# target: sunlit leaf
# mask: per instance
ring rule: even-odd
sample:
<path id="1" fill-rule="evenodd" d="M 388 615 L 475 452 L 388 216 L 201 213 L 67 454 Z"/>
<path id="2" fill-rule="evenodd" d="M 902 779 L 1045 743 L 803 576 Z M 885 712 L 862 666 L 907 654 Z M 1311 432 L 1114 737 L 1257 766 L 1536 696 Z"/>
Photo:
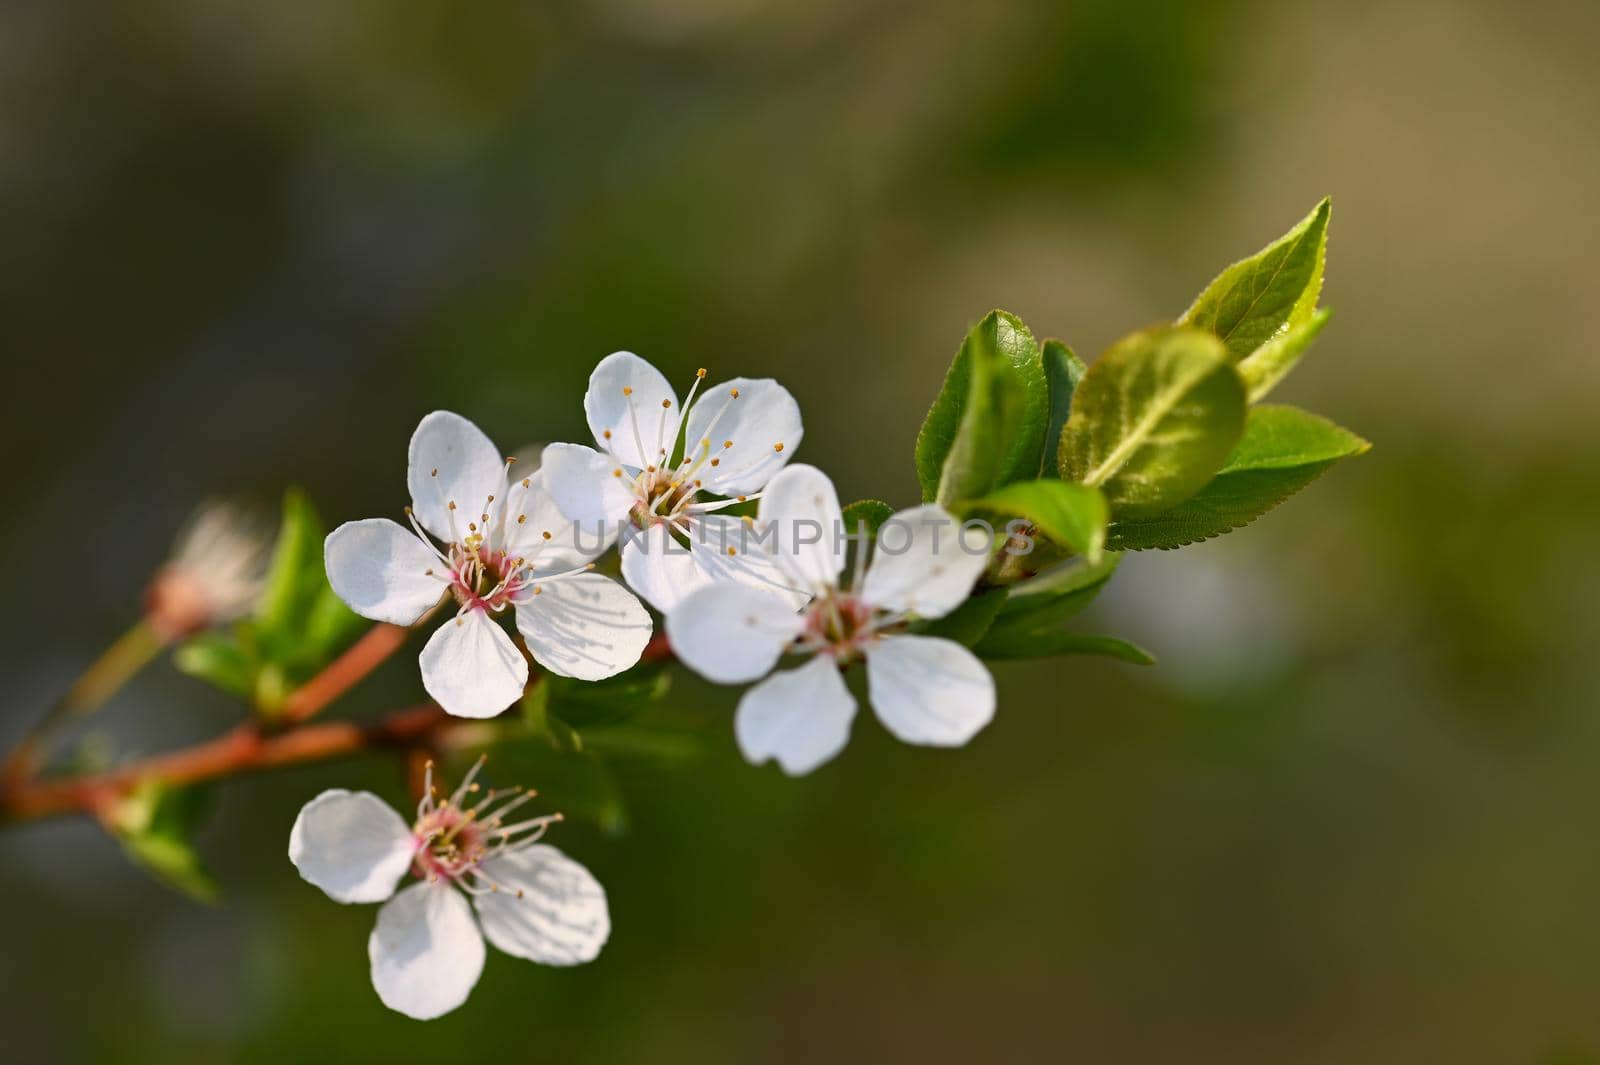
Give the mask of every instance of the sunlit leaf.
<path id="1" fill-rule="evenodd" d="M 1118 342 L 1092 365 L 1076 389 L 1072 413 L 1063 431 L 1061 445 L 1062 474 L 1066 480 L 1101 488 L 1115 518 L 1153 515 L 1178 504 L 1203 486 L 1221 465 L 1242 431 L 1246 404 L 1244 387 L 1217 338 L 1196 329 L 1159 327 L 1134 334 Z"/>
<path id="2" fill-rule="evenodd" d="M 1221 339 L 1232 361 L 1242 360 L 1285 329 L 1306 323 L 1314 311 L 1322 283 L 1331 203 L 1325 199 L 1304 219 L 1282 237 L 1254 255 L 1226 268 L 1199 296 L 1178 322 L 1207 330 Z"/>
<path id="3" fill-rule="evenodd" d="M 968 335 L 950 367 L 942 389 L 928 413 L 918 437 L 914 456 L 924 500 L 946 504 L 983 495 L 997 486 L 1036 475 L 1050 400 L 1040 351 L 1026 327 L 1013 316 L 997 310 L 984 318 Z"/>
<path id="4" fill-rule="evenodd" d="M 1173 548 L 1214 537 L 1248 524 L 1311 482 L 1338 460 L 1365 452 L 1371 444 L 1330 421 L 1291 406 L 1261 405 L 1251 409 L 1244 434 L 1218 475 L 1197 494 L 1175 508 L 1151 518 L 1116 522 L 1108 533 L 1108 546 L 1118 550 Z"/>

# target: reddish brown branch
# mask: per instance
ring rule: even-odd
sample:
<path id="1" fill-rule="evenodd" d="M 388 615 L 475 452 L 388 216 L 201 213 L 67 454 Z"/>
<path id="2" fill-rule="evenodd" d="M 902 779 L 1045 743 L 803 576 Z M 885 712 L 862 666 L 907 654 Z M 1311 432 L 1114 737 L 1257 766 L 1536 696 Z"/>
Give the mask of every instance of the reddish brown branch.
<path id="1" fill-rule="evenodd" d="M 296 724 L 312 717 L 355 685 L 401 646 L 412 630 L 384 622 L 373 626 L 356 642 L 307 683 L 290 694 L 283 704 L 277 720 L 282 724 Z"/>
<path id="2" fill-rule="evenodd" d="M 451 721 L 437 706 L 429 705 L 400 711 L 371 724 L 336 722 L 303 726 L 274 734 L 265 732 L 254 722 L 246 722 L 219 737 L 185 749 L 121 766 L 103 773 L 17 782 L 0 799 L 0 820 L 21 821 L 77 811 L 100 815 L 143 779 L 155 778 L 171 784 L 189 784 L 292 764 L 317 762 L 368 749 L 405 747 L 431 742 Z"/>

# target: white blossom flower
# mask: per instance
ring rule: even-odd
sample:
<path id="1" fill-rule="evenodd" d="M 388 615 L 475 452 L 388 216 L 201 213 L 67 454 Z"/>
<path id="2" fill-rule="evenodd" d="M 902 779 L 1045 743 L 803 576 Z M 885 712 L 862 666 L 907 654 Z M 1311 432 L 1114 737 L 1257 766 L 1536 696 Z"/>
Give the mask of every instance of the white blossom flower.
<path id="1" fill-rule="evenodd" d="M 271 546 L 270 532 L 258 514 L 230 502 L 212 501 L 200 507 L 185 526 L 170 557 L 145 590 L 146 616 L 164 642 L 174 642 L 207 628 L 229 622 L 253 610 L 264 587 Z"/>
<path id="2" fill-rule="evenodd" d="M 290 833 L 289 856 L 303 878 L 339 903 L 383 903 L 368 942 L 372 982 L 382 1002 L 391 1009 L 425 1021 L 461 1006 L 477 981 L 485 959 L 484 938 L 505 953 L 549 965 L 566 966 L 594 960 L 611 933 L 605 891 L 586 868 L 538 839 L 559 814 L 508 821 L 507 816 L 534 795 L 517 788 L 482 795 L 473 780 L 482 758 L 449 798 L 438 801 L 429 764 L 426 789 L 412 826 L 374 793 L 327 789 L 302 808 Z M 396 892 L 409 870 L 419 881 Z"/>
<path id="3" fill-rule="evenodd" d="M 942 617 L 964 602 L 988 562 L 989 535 L 979 543 L 939 506 L 927 505 L 898 512 L 881 528 L 870 566 L 864 546 L 857 549 L 855 574 L 848 591 L 840 586 L 850 531 L 845 529 L 832 481 L 812 466 L 794 465 L 777 474 L 767 486 L 754 531 L 770 548 L 770 556 L 794 587 L 807 591 L 810 604 L 797 613 L 789 601 L 746 585 L 723 583 L 696 590 L 667 616 L 670 645 L 684 663 L 714 683 L 742 684 L 767 676 L 785 652 L 812 656 L 803 666 L 773 674 L 743 695 L 735 719 L 736 738 L 746 758 L 756 765 L 773 757 L 789 775 L 803 775 L 835 756 L 846 744 L 857 705 L 842 678 L 842 669 L 857 658 L 865 658 L 869 699 L 880 721 L 900 740 L 920 745 L 961 746 L 991 720 L 996 705 L 993 679 L 973 652 L 953 640 L 905 632 L 909 619 Z"/>
<path id="4" fill-rule="evenodd" d="M 573 522 L 563 517 L 543 487 L 543 471 L 516 480 L 491 442 L 473 423 L 455 413 L 436 411 L 422 418 L 409 444 L 410 531 L 385 518 L 344 523 L 325 542 L 326 573 L 335 592 L 362 617 L 402 625 L 413 625 L 449 592 L 460 609 L 434 633 L 419 655 L 424 688 L 449 714 L 489 718 L 519 699 L 528 680 L 528 662 L 492 616 L 514 606 L 516 626 L 534 660 L 552 673 L 592 681 L 613 675 L 636 663 L 651 634 L 651 619 L 636 597 L 612 580 L 589 571 L 589 561 L 610 545 L 605 541 L 585 542 Z"/>
<path id="5" fill-rule="evenodd" d="M 737 378 L 706 389 L 697 404 L 694 399 L 707 371 L 700 369 L 681 410 L 674 389 L 654 366 L 631 352 L 615 352 L 601 361 L 592 373 L 584 399 L 587 420 L 599 451 L 577 444 L 552 444 L 542 455 L 549 489 L 562 512 L 588 530 L 597 525 L 620 530 L 622 574 L 630 586 L 659 610 L 668 611 L 689 592 L 719 580 L 740 581 L 781 591 L 783 583 L 767 558 L 739 550 L 738 519 L 717 511 L 758 497 L 770 478 L 784 466 L 803 437 L 799 407 L 789 392 L 772 379 Z"/>

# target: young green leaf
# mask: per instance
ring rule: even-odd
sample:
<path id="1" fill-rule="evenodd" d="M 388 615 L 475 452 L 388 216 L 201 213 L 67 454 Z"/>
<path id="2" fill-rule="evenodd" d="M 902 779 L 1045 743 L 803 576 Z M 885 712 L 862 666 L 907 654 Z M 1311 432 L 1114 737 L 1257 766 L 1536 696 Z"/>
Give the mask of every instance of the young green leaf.
<path id="1" fill-rule="evenodd" d="M 1315 312 L 1304 322 L 1290 327 L 1272 338 L 1238 364 L 1238 370 L 1248 389 L 1250 403 L 1258 402 L 1276 386 L 1292 369 L 1320 332 L 1331 315 L 1331 311 L 1324 309 Z"/>
<path id="2" fill-rule="evenodd" d="M 1076 389 L 1072 413 L 1061 435 L 1061 472 L 1065 480 L 1100 488 L 1117 519 L 1154 515 L 1178 504 L 1202 487 L 1223 462 L 1242 431 L 1246 404 L 1243 384 L 1216 337 L 1192 328 L 1159 327 L 1136 333 L 1116 343 L 1092 365 Z"/>
<path id="3" fill-rule="evenodd" d="M 1173 548 L 1211 538 L 1246 525 L 1311 482 L 1336 461 L 1369 450 L 1369 442 L 1323 418 L 1290 406 L 1262 405 L 1251 409 L 1244 435 L 1217 476 L 1197 494 L 1174 509 L 1150 518 L 1117 522 L 1110 529 L 1107 545 L 1117 550 Z"/>
<path id="4" fill-rule="evenodd" d="M 993 659 L 1042 657 L 1072 654 L 1088 654 L 1112 657 L 1135 665 L 1152 665 L 1156 660 L 1148 651 L 1130 642 L 1113 637 L 1060 631 L 1034 633 L 1025 638 L 1011 638 L 1002 649 L 990 649 L 987 639 L 978 649 L 980 656 Z"/>
<path id="5" fill-rule="evenodd" d="M 206 807 L 207 793 L 197 788 L 168 786 L 153 777 L 142 782 L 111 809 L 105 823 L 122 844 L 129 858 L 167 884 L 198 901 L 215 902 L 220 893 L 217 883 L 205 869 L 193 845 L 192 838 Z"/>
<path id="6" fill-rule="evenodd" d="M 326 531 L 308 497 L 299 488 L 290 488 L 285 495 L 281 523 L 264 589 L 255 613 L 256 629 L 271 655 L 278 656 L 301 637 L 298 622 L 303 621 L 326 582 L 322 560 L 322 545 Z"/>
<path id="7" fill-rule="evenodd" d="M 1284 329 L 1305 323 L 1315 309 L 1323 278 L 1327 229 L 1331 208 L 1330 200 L 1324 199 L 1310 214 L 1286 234 L 1251 257 L 1229 266 L 1205 289 L 1178 321 L 1211 331 L 1222 340 L 1231 359 L 1238 362 Z"/>
<path id="8" fill-rule="evenodd" d="M 1040 351 L 1026 327 L 1013 316 L 997 310 L 984 318 L 968 335 L 952 363 L 943 386 L 925 420 L 916 442 L 915 459 L 924 501 L 952 502 L 981 495 L 993 488 L 1033 474 L 1037 470 L 1048 411 L 1049 398 Z"/>
<path id="9" fill-rule="evenodd" d="M 1040 478 L 1059 478 L 1058 449 L 1062 431 L 1070 414 L 1073 395 L 1079 382 L 1087 371 L 1087 366 L 1072 350 L 1060 341 L 1051 339 L 1045 342 L 1041 351 L 1049 397 L 1049 408 L 1039 471 Z"/>
<path id="10" fill-rule="evenodd" d="M 1007 588 L 1001 587 L 978 592 L 950 613 L 940 618 L 917 623 L 911 629 L 918 634 L 943 637 L 970 647 L 975 645 L 982 639 L 996 619 L 1007 597 Z"/>
<path id="11" fill-rule="evenodd" d="M 964 511 L 982 510 L 1013 518 L 1023 518 L 1030 522 L 1051 541 L 1097 561 L 1104 543 L 1109 513 L 1106 501 L 1100 490 L 1089 486 L 1057 480 L 1036 480 L 1010 484 L 963 506 Z"/>
<path id="12" fill-rule="evenodd" d="M 1069 563 L 1013 586 L 998 616 L 975 648 L 980 655 L 994 658 L 1026 657 L 1043 652 L 1034 649 L 1050 644 L 1061 635 L 1063 623 L 1086 608 L 1098 595 L 1116 568 L 1119 556 L 1108 552 L 1099 564 Z"/>
<path id="13" fill-rule="evenodd" d="M 254 693 L 259 662 L 247 652 L 234 633 L 210 631 L 200 633 L 182 644 L 174 651 L 173 664 L 183 673 L 207 681 L 222 690 L 241 698 L 250 698 Z"/>
<path id="14" fill-rule="evenodd" d="M 863 499 L 850 504 L 842 508 L 842 521 L 846 535 L 853 536 L 864 530 L 865 534 L 868 538 L 875 538 L 877 531 L 894 513 L 894 509 L 888 504 L 879 500 Z"/>

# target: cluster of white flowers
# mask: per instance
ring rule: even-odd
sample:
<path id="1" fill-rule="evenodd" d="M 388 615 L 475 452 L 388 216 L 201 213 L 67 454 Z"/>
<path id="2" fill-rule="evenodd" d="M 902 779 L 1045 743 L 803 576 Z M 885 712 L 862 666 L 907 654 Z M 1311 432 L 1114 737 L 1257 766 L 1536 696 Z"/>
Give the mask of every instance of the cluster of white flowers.
<path id="1" fill-rule="evenodd" d="M 346 523 L 327 537 L 325 559 L 331 586 L 358 613 L 375 620 L 411 626 L 448 599 L 458 607 L 420 652 L 423 686 L 444 711 L 467 718 L 496 716 L 523 696 L 529 661 L 494 617 L 511 608 L 527 655 L 549 672 L 589 681 L 612 676 L 637 663 L 652 634 L 652 620 L 633 592 L 664 614 L 671 648 L 687 666 L 716 683 L 758 683 L 742 697 L 734 724 L 739 747 L 753 764 L 773 759 L 790 775 L 810 772 L 844 748 L 857 705 L 841 674 L 857 658 L 866 660 L 868 698 L 885 727 L 906 743 L 963 745 L 993 717 L 993 678 L 959 642 L 905 631 L 913 621 L 945 616 L 967 598 L 987 563 L 989 542 L 965 546 L 957 520 L 938 506 L 915 507 L 890 519 L 906 541 L 868 562 L 869 547 L 845 527 L 835 488 L 821 470 L 787 463 L 803 437 L 799 405 L 776 381 L 738 378 L 704 390 L 702 369 L 682 402 L 658 369 L 629 352 L 602 359 L 591 376 L 583 405 L 597 447 L 553 443 L 526 477 L 466 418 L 440 410 L 421 419 L 409 450 L 410 530 L 383 518 Z M 369 944 L 374 984 L 386 1005 L 415 1017 L 434 1017 L 462 1003 L 482 968 L 484 936 L 507 953 L 557 965 L 591 960 L 610 932 L 603 891 L 583 868 L 536 840 L 550 818 L 505 824 L 504 814 L 523 794 L 490 815 L 495 792 L 470 809 L 471 777 L 446 801 L 427 794 L 410 829 L 372 794 L 327 791 L 301 810 L 289 851 L 301 874 L 340 902 L 387 901 Z M 592 571 L 594 560 L 615 544 L 626 588 Z M 409 868 L 425 881 L 394 895 L 394 887 Z M 797 668 L 771 673 L 785 653 L 809 659 Z M 853 579 L 841 584 L 851 542 L 858 542 Z M 754 519 L 722 511 L 759 500 Z M 472 895 L 478 923 L 464 899 L 453 887 Z"/>

